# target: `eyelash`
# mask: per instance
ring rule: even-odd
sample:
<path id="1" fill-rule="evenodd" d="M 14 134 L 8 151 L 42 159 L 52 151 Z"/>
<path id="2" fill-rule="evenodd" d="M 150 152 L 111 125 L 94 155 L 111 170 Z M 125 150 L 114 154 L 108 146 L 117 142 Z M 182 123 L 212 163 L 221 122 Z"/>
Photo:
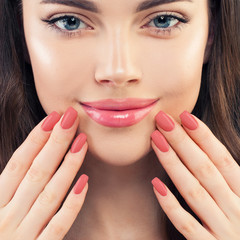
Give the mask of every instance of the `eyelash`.
<path id="1" fill-rule="evenodd" d="M 142 27 L 146 28 L 144 27 L 147 26 L 154 20 L 158 18 L 166 18 L 172 20 L 177 20 L 178 22 L 171 27 L 163 28 L 152 27 L 154 28 L 152 30 L 150 26 L 150 31 L 152 31 L 155 33 L 153 34 L 161 35 L 165 35 L 166 33 L 170 35 L 171 35 L 173 30 L 179 29 L 184 25 L 182 24 L 187 24 L 189 21 L 189 19 L 185 17 L 180 17 L 176 15 L 173 13 L 167 13 L 163 14 L 159 14 L 153 17 L 149 17 L 149 20 L 147 24 Z"/>
<path id="2" fill-rule="evenodd" d="M 87 25 L 86 23 L 79 18 L 73 15 L 66 15 L 62 16 L 48 20 L 49 19 L 40 19 L 48 25 L 48 27 L 58 32 L 59 33 L 63 34 L 68 37 L 75 37 L 76 35 L 80 35 L 82 34 L 82 30 L 80 29 L 78 29 L 78 31 L 66 31 L 56 26 L 56 23 L 62 20 L 70 19 L 73 18 L 79 20 L 81 24 L 82 23 Z"/>
<path id="3" fill-rule="evenodd" d="M 159 14 L 153 17 L 149 17 L 149 21 L 142 27 L 145 28 L 150 28 L 150 32 L 154 31 L 153 32 L 154 34 L 161 35 L 165 35 L 167 32 L 170 36 L 173 30 L 175 30 L 184 24 L 188 23 L 189 21 L 190 20 L 185 17 L 180 17 L 176 15 L 173 13 L 166 13 L 162 14 Z M 73 15 L 66 15 L 51 19 L 40 19 L 44 22 L 52 29 L 56 30 L 59 33 L 63 34 L 69 38 L 74 37 L 77 35 L 81 35 L 83 30 L 79 29 L 77 31 L 65 30 L 61 29 L 60 27 L 56 26 L 56 23 L 62 20 L 70 19 L 73 18 L 83 24 L 87 25 L 86 23 L 79 18 Z M 152 27 L 147 27 L 151 22 L 159 17 L 168 19 L 169 20 L 174 20 L 178 21 L 177 23 L 170 27 L 164 28 Z"/>

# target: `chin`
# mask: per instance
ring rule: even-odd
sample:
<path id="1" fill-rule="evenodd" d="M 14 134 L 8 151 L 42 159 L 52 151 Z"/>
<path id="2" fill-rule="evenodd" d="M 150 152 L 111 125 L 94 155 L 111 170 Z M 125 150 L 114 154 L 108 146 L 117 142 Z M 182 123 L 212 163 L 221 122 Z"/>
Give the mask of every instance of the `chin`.
<path id="1" fill-rule="evenodd" d="M 94 158 L 94 160 L 100 161 L 110 165 L 117 166 L 126 166 L 131 165 L 143 158 L 152 150 L 151 145 L 151 133 L 156 129 L 153 125 L 150 128 L 145 126 L 145 127 L 140 124 L 137 128 L 135 127 L 131 128 L 119 129 L 109 129 L 109 131 L 102 131 L 102 129 L 98 129 L 89 128 L 88 131 L 83 131 L 87 134 L 88 148 L 88 155 L 90 158 Z"/>
<path id="2" fill-rule="evenodd" d="M 151 136 L 152 132 L 156 129 L 154 118 L 156 112 L 151 112 L 147 117 L 137 124 L 133 125 L 129 127 L 117 128 L 106 127 L 99 124 L 81 115 L 80 122 L 79 131 L 83 132 L 87 135 L 88 149 L 88 153 L 87 155 L 88 159 L 93 158 L 94 161 L 99 161 L 106 164 L 113 166 L 128 166 L 136 163 L 150 153 L 152 149 L 151 144 Z"/>
<path id="3" fill-rule="evenodd" d="M 100 161 L 104 163 L 109 165 L 118 167 L 129 166 L 138 162 L 138 161 L 146 156 L 152 150 L 150 146 L 150 140 L 148 144 L 145 143 L 138 147 L 136 144 L 132 146 L 129 145 L 125 147 L 119 147 L 107 146 L 103 148 L 99 149 L 98 147 L 89 145 L 88 154 L 89 157 L 93 158 L 97 161 Z"/>

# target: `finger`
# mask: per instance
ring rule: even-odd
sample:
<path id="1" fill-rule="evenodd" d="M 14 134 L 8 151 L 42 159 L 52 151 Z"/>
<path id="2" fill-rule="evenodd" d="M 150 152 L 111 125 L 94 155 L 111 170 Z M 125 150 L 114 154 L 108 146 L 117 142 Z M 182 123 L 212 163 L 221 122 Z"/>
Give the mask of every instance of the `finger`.
<path id="1" fill-rule="evenodd" d="M 202 222 L 206 223 L 209 228 L 214 232 L 219 232 L 225 234 L 229 226 L 229 221 L 222 211 L 216 203 L 208 193 L 201 185 L 198 181 L 180 160 L 176 154 L 173 150 L 168 144 L 165 138 L 159 131 L 155 131 L 152 135 L 153 141 L 152 146 L 160 162 L 175 185 L 180 193 L 183 197 L 191 209 L 192 209 Z M 163 147 L 161 146 L 165 146 L 165 152 L 163 152 Z"/>
<path id="2" fill-rule="evenodd" d="M 217 139 L 206 125 L 201 121 L 197 118 L 186 111 L 180 115 L 182 124 L 185 130 L 188 134 L 204 152 L 206 152 L 209 157 L 225 179 L 228 184 L 235 194 L 236 193 L 240 198 L 240 183 L 239 185 L 240 168 L 236 161 L 232 157 L 223 144 Z"/>
<path id="3" fill-rule="evenodd" d="M 56 212 L 60 206 L 70 187 L 79 169 L 82 164 L 84 157 L 87 151 L 86 136 L 85 134 L 80 134 L 76 139 L 73 144 L 70 152 L 67 154 L 63 163 L 51 180 L 46 186 L 43 192 L 39 196 L 29 212 L 20 225 L 21 232 L 25 232 L 29 237 L 31 239 L 35 239 L 39 234 L 43 227 L 46 225 Z M 76 146 L 79 150 L 75 153 L 72 153 L 72 149 L 76 149 Z M 29 230 L 29 225 L 31 227 Z"/>
<path id="4" fill-rule="evenodd" d="M 176 228 L 186 239 L 191 240 L 203 240 L 201 239 L 208 240 L 216 240 L 216 238 L 209 232 L 191 215 L 181 206 L 175 197 L 171 192 L 158 178 L 154 178 L 152 181 L 154 192 L 157 198 L 159 203 L 163 210 L 165 212 L 169 219 Z"/>
<path id="5" fill-rule="evenodd" d="M 51 131 L 54 126 L 60 119 L 60 115 L 56 112 L 52 112 L 49 116 L 42 120 L 31 132 L 26 139 L 21 145 L 14 153 L 0 176 L 0 208 L 5 206 L 11 199 L 16 191 L 20 183 L 24 177 L 26 173 L 30 167 L 34 159 L 46 143 L 49 138 Z"/>
<path id="6" fill-rule="evenodd" d="M 14 212 L 15 218 L 12 225 L 16 224 L 18 225 L 28 212 L 36 199 L 55 172 L 65 155 L 68 148 L 76 132 L 78 126 L 79 120 L 77 116 L 77 112 L 73 108 L 69 108 L 65 113 L 61 121 L 56 124 L 51 135 L 49 139 L 43 148 L 34 160 L 32 165 L 21 183 L 14 196 L 10 203 L 8 204 L 7 209 Z M 64 127 L 67 125 L 67 128 Z"/>
<path id="7" fill-rule="evenodd" d="M 69 230 L 74 222 L 78 214 L 81 209 L 85 199 L 88 188 L 88 178 L 86 175 L 82 175 L 69 195 L 64 203 L 62 207 L 55 216 L 54 216 L 46 227 L 37 239 L 38 240 L 62 240 Z"/>
<path id="8" fill-rule="evenodd" d="M 236 212 L 240 212 L 240 202 L 239 197 L 235 195 L 220 172 L 209 158 L 207 154 L 191 139 L 185 131 L 176 121 L 166 114 L 161 112 L 157 115 L 156 119 L 159 130 L 165 137 L 181 160 L 184 164 L 198 180 L 201 184 L 212 197 L 216 202 L 217 204 L 229 219 L 231 218 L 235 218 Z M 168 130 L 165 126 L 169 125 Z M 170 128 L 170 124 L 172 128 Z"/>

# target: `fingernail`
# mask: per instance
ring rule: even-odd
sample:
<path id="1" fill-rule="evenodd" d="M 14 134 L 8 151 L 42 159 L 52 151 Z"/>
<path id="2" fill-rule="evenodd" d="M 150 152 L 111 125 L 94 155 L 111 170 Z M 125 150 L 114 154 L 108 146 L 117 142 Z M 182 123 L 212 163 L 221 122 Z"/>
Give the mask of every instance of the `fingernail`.
<path id="1" fill-rule="evenodd" d="M 162 111 L 161 111 L 157 114 L 156 118 L 155 118 L 157 123 L 159 127 L 163 129 L 164 131 L 168 131 L 168 132 L 173 130 L 175 126 L 175 125 L 171 118 L 166 114 Z"/>
<path id="2" fill-rule="evenodd" d="M 80 194 L 86 185 L 88 181 L 89 177 L 87 175 L 83 174 L 84 175 L 81 175 L 74 187 L 74 193 L 76 194 Z"/>
<path id="3" fill-rule="evenodd" d="M 151 182 L 155 189 L 159 192 L 161 196 L 166 196 L 167 194 L 167 189 L 166 187 L 162 181 L 156 177 L 151 181 Z"/>
<path id="4" fill-rule="evenodd" d="M 72 127 L 76 119 L 78 114 L 76 110 L 71 107 L 65 112 L 65 113 L 61 122 L 61 127 L 64 129 L 68 129 Z"/>
<path id="5" fill-rule="evenodd" d="M 198 128 L 198 124 L 196 120 L 189 112 L 185 111 L 180 115 L 180 118 L 183 126 L 189 129 L 190 130 L 196 130 Z"/>
<path id="6" fill-rule="evenodd" d="M 69 150 L 73 153 L 76 153 L 80 151 L 85 143 L 87 139 L 87 137 L 84 133 L 80 133 L 82 134 L 79 134 L 77 138 L 74 141 L 71 147 L 71 150 Z"/>
<path id="7" fill-rule="evenodd" d="M 154 143 L 158 148 L 160 151 L 164 152 L 168 152 L 169 150 L 169 145 L 167 141 L 163 135 L 157 130 L 155 130 L 151 135 L 151 137 Z"/>
<path id="8" fill-rule="evenodd" d="M 53 129 L 53 128 L 60 119 L 61 118 L 60 114 L 54 111 L 53 113 L 52 111 L 51 115 L 50 113 L 43 123 L 41 127 L 43 131 L 52 131 Z"/>

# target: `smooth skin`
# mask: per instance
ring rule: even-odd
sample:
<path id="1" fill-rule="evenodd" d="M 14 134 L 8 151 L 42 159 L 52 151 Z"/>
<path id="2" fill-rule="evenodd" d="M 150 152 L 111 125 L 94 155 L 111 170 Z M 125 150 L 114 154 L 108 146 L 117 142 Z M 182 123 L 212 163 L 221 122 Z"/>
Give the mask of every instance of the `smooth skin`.
<path id="1" fill-rule="evenodd" d="M 80 194 L 76 194 L 72 189 L 58 212 L 57 212 L 82 164 L 85 155 L 87 151 L 87 143 L 85 143 L 81 150 L 75 153 L 67 150 L 75 135 L 79 122 L 79 118 L 77 117 L 72 127 L 68 129 L 63 129 L 60 124 L 61 122 L 59 114 L 59 119 L 56 119 L 56 125 L 52 131 L 44 131 L 41 127 L 45 119 L 38 124 L 32 131 L 20 147 L 16 150 L 0 177 L 0 239 L 5 240 L 13 239 L 16 240 L 31 240 L 35 239 L 42 240 L 46 239 L 51 240 L 63 239 L 73 223 L 83 204 L 88 188 L 88 183 Z M 64 162 L 59 166 L 64 157 Z"/>
<path id="2" fill-rule="evenodd" d="M 77 237 L 81 239 L 116 240 L 136 239 L 140 240 L 151 239 L 166 239 L 165 232 L 162 222 L 162 211 L 152 190 L 151 181 L 155 176 L 163 178 L 166 174 L 157 159 L 151 147 L 151 134 L 156 128 L 154 120 L 155 115 L 161 110 L 167 112 L 176 119 L 182 111 L 187 110 L 191 112 L 195 105 L 199 94 L 203 64 L 207 61 L 209 49 L 209 28 L 210 24 L 208 0 L 179 1 L 163 4 L 138 12 L 135 10 L 144 0 L 95 0 L 90 2 L 96 4 L 101 13 L 95 13 L 79 8 L 62 4 L 55 4 L 39 0 L 33 1 L 23 0 L 23 26 L 27 49 L 33 72 L 37 94 L 44 111 L 48 114 L 53 111 L 63 113 L 67 107 L 71 106 L 78 111 L 80 122 L 78 131 L 86 134 L 89 148 L 84 162 L 80 172 L 88 175 L 90 179 L 87 200 L 69 232 L 65 238 L 71 240 Z M 81 106 L 80 102 L 110 99 L 121 98 L 153 98 L 159 100 L 152 111 L 138 124 L 125 128 L 109 128 L 101 125 L 90 119 Z M 66 15 L 72 16 L 81 21 L 79 26 L 71 25 L 74 31 L 68 31 L 69 24 L 64 25 L 69 18 L 62 21 L 55 20 Z M 170 18 L 166 28 L 159 28 L 157 15 L 163 16 L 167 14 L 175 16 Z"/>
<path id="3" fill-rule="evenodd" d="M 208 5 L 207 0 L 179 1 L 161 5 L 136 13 L 136 8 L 143 0 L 109 0 L 93 1 L 101 11 L 101 13 L 94 13 L 75 7 L 59 4 L 41 3 L 41 0 L 23 0 L 23 22 L 26 44 L 32 67 L 37 94 L 43 108 L 47 114 L 53 111 L 63 113 L 70 105 L 77 110 L 80 117 L 79 131 L 84 132 L 88 137 L 89 151 L 97 158 L 108 165 L 119 166 L 125 166 L 134 164 L 147 155 L 151 150 L 150 137 L 155 128 L 154 117 L 161 110 L 168 112 L 176 119 L 181 112 L 185 110 L 192 111 L 197 101 L 201 82 L 202 67 L 207 58 L 209 47 L 208 43 L 209 27 Z M 127 128 L 107 128 L 90 119 L 79 103 L 84 102 L 120 98 L 147 98 L 159 100 L 153 110 L 139 123 Z M 74 30 L 68 32 L 69 23 L 66 27 L 62 20 L 50 26 L 46 21 L 55 21 L 57 17 L 72 16 L 81 21 L 79 26 L 75 24 L 70 25 Z M 159 27 L 157 15 L 163 15 L 170 14 L 177 17 L 170 22 L 167 29 Z M 112 168 L 107 174 L 116 176 Z M 179 18 L 185 22 L 175 19 Z M 102 174 L 103 179 L 106 174 Z"/>
<path id="4" fill-rule="evenodd" d="M 188 212 L 184 210 L 168 188 L 166 194 L 159 194 L 163 191 L 157 191 L 154 187 L 154 191 L 161 206 L 175 227 L 189 240 L 221 240 L 236 240 L 240 239 L 240 232 L 239 228 L 240 224 L 240 185 L 239 183 L 240 169 L 238 165 L 227 150 L 212 133 L 204 123 L 192 115 L 186 113 L 188 118 L 193 117 L 196 121 L 197 125 L 194 130 L 190 130 L 183 121 L 182 123 L 183 127 L 171 117 L 167 116 L 174 122 L 174 128 L 168 131 L 163 130 L 164 125 L 162 120 L 157 121 L 157 127 L 160 132 L 154 133 L 152 144 L 154 150 L 160 162 L 185 200 L 204 225 L 202 225 L 192 216 Z M 161 145 L 169 143 L 169 150 L 160 151 Z M 162 185 L 160 190 L 165 189 Z M 160 146 L 160 148 L 155 145 L 155 143 Z"/>
<path id="5" fill-rule="evenodd" d="M 169 189 L 163 186 L 167 192 L 161 194 L 154 188 L 156 196 L 162 208 L 175 226 L 188 240 L 204 239 L 209 240 L 238 240 L 240 233 L 239 229 L 240 219 L 239 215 L 240 197 L 239 185 L 237 180 L 240 173 L 239 167 L 224 146 L 218 141 L 205 124 L 195 117 L 197 125 L 196 129 L 190 130 L 183 121 L 183 127 L 170 116 L 166 115 L 174 125 L 168 127 L 165 121 L 157 120 L 158 131 L 153 138 L 152 146 L 160 162 L 188 204 L 200 219 L 203 224 L 202 226 L 196 219 L 183 209 Z M 0 207 L 0 235 L 1 239 L 63 239 L 79 213 L 85 199 L 88 186 L 87 184 L 82 193 L 78 195 L 71 191 L 60 210 L 56 213 L 74 178 L 81 165 L 87 150 L 87 143 L 80 152 L 73 154 L 69 151 L 60 168 L 56 171 L 62 157 L 75 133 L 79 121 L 78 118 L 70 129 L 64 130 L 57 123 L 53 131 L 45 132 L 41 129 L 42 122 L 35 127 L 26 140 L 16 151 L 1 175 L 0 182 Z M 51 152 L 56 152 L 56 156 L 52 156 L 53 161 L 49 164 L 45 155 Z M 160 147 L 169 142 L 168 149 Z M 62 148 L 62 152 L 53 150 Z"/>
<path id="6" fill-rule="evenodd" d="M 94 14 L 77 8 L 54 4 L 42 4 L 38 1 L 23 0 L 23 18 L 25 39 L 39 99 L 46 113 L 55 111 L 63 114 L 70 105 L 77 110 L 79 118 L 69 130 L 62 130 L 58 122 L 52 133 L 42 132 L 39 124 L 23 144 L 14 154 L 0 178 L 0 239 L 64 239 L 74 239 L 76 235 L 81 239 L 115 239 L 119 240 L 134 239 L 166 239 L 159 223 L 162 218 L 161 210 L 157 201 L 158 198 L 162 208 L 179 231 L 188 239 L 217 239 L 222 240 L 237 239 L 239 218 L 239 200 L 236 189 L 239 172 L 239 168 L 226 150 L 199 120 L 199 129 L 191 132 L 178 125 L 180 113 L 187 109 L 190 113 L 195 105 L 199 93 L 203 63 L 207 60 L 209 45 L 209 21 L 207 0 L 179 1 L 174 3 L 161 5 L 133 15 L 136 6 L 141 1 L 117 0 L 109 5 L 109 0 L 95 1 L 102 10 L 103 14 Z M 113 98 L 126 98 L 129 97 L 158 98 L 159 102 L 151 113 L 139 123 L 129 128 L 117 129 L 107 128 L 91 121 L 81 108 L 79 102 Z M 157 200 L 151 188 L 151 180 L 156 176 L 163 178 L 162 165 L 172 179 L 185 199 L 203 222 L 203 227 L 181 208 L 169 190 L 166 196 L 161 196 L 156 192 Z M 153 145 L 161 164 L 155 164 L 151 146 L 150 135 L 156 128 L 154 117 L 161 109 L 172 116 L 176 128 L 170 132 L 166 132 L 157 126 L 172 147 L 168 152 L 162 153 Z M 70 38 L 49 25 L 46 21 L 66 14 L 74 16 L 85 21 L 81 26 L 81 32 Z M 73 181 L 74 176 L 82 171 L 87 173 L 91 180 L 87 200 L 81 210 L 88 186 L 79 196 L 71 191 L 61 209 L 56 213 Z M 149 18 L 168 12 L 181 18 L 186 17 L 187 23 L 178 22 L 177 27 L 157 33 Z M 87 150 L 87 143 L 77 155 L 68 153 L 59 169 L 60 164 L 75 134 L 83 131 L 88 137 L 89 151 L 81 168 L 84 156 Z M 207 183 L 202 181 L 205 177 L 198 174 L 199 169 L 198 164 L 205 169 L 201 174 L 206 174 Z M 213 190 L 217 189 L 222 196 L 215 198 Z M 225 216 L 227 207 L 231 210 L 229 216 Z M 208 184 L 213 184 L 219 188 L 208 188 Z M 44 178 L 39 178 L 39 172 L 43 174 Z M 227 172 L 232 178 L 226 178 Z"/>

